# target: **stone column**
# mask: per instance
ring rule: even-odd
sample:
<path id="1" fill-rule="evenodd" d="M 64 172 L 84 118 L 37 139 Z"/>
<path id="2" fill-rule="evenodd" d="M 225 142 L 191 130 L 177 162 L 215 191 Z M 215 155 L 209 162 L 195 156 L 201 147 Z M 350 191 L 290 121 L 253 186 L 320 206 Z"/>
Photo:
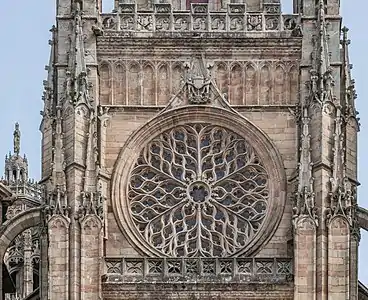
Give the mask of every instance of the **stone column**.
<path id="1" fill-rule="evenodd" d="M 24 246 L 24 252 L 23 283 L 23 297 L 25 297 L 33 291 L 33 267 L 31 259 L 32 253 L 32 234 L 31 229 L 28 229 L 23 232 Z"/>

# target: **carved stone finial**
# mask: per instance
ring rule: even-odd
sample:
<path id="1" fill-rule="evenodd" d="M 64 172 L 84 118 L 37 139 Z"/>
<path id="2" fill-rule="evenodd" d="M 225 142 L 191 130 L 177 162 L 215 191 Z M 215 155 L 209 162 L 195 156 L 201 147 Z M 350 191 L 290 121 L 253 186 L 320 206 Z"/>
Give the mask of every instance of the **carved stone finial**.
<path id="1" fill-rule="evenodd" d="M 187 95 L 188 99 L 191 104 L 205 104 L 210 102 L 210 71 L 212 66 L 208 64 L 206 66 L 203 55 L 201 58 L 195 58 L 189 63 L 185 64 L 186 74 L 185 78 L 187 89 Z"/>
<path id="2" fill-rule="evenodd" d="M 13 134 L 14 152 L 17 155 L 19 155 L 20 151 L 20 139 L 21 135 L 19 127 L 19 123 L 17 121 L 15 124 L 15 129 Z"/>

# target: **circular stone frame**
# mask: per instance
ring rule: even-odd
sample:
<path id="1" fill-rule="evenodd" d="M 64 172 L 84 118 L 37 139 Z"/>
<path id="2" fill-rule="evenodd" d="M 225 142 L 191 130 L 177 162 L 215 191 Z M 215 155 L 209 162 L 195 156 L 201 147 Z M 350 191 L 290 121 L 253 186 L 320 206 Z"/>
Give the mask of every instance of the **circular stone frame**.
<path id="1" fill-rule="evenodd" d="M 112 177 L 111 196 L 114 215 L 120 228 L 134 247 L 145 256 L 156 257 L 165 256 L 162 252 L 155 249 L 144 240 L 132 221 L 127 202 L 128 186 L 131 172 L 143 148 L 156 136 L 171 128 L 189 123 L 208 123 L 220 126 L 232 131 L 243 137 L 254 149 L 260 158 L 269 176 L 269 197 L 266 215 L 261 227 L 245 248 L 237 252 L 231 256 L 251 256 L 258 252 L 263 245 L 269 241 L 281 221 L 285 206 L 287 181 L 283 163 L 279 152 L 271 140 L 255 125 L 239 114 L 220 108 L 214 107 L 193 106 L 183 107 L 162 113 L 146 123 L 131 135 L 121 150 L 116 161 Z"/>

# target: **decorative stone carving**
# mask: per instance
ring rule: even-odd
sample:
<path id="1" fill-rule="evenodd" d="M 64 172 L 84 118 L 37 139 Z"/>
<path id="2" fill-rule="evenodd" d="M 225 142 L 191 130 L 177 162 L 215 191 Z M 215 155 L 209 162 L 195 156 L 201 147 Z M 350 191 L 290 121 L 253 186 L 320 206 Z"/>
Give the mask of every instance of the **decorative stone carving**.
<path id="1" fill-rule="evenodd" d="M 156 20 L 156 30 L 159 31 L 166 31 L 170 29 L 170 16 L 161 16 L 163 17 L 158 17 Z"/>
<path id="2" fill-rule="evenodd" d="M 265 16 L 265 24 L 266 30 L 279 30 L 280 26 L 280 16 Z"/>
<path id="3" fill-rule="evenodd" d="M 175 109 L 165 110 L 134 136 L 119 156 L 112 182 L 114 212 L 119 225 L 126 235 L 136 247 L 151 255 L 182 256 L 231 256 L 256 251 L 261 243 L 271 236 L 269 232 L 278 226 L 269 227 L 282 216 L 278 210 L 282 208 L 285 194 L 280 190 L 284 185 L 272 186 L 277 182 L 283 182 L 282 178 L 274 180 L 270 178 L 278 178 L 279 168 L 270 168 L 275 162 L 269 159 L 269 153 L 278 158 L 277 152 L 264 153 L 261 149 L 256 151 L 244 137 L 256 129 L 247 129 L 249 125 L 237 125 L 237 120 L 242 118 L 231 110 L 217 107 L 196 105 L 187 105 Z M 220 122 L 213 112 L 230 117 Z M 257 153 L 263 153 L 268 162 L 264 163 Z M 176 117 L 176 113 L 188 113 L 188 117 Z M 238 128 L 236 133 L 228 127 L 230 119 L 233 128 Z M 162 134 L 152 137 L 159 127 Z M 134 155 L 126 156 L 125 149 Z M 238 232 L 237 237 L 232 236 L 231 232 Z M 172 120 L 179 120 L 173 127 Z M 209 112 L 208 118 L 203 116 Z M 218 126 L 209 125 L 213 122 Z M 166 119 L 170 125 L 166 125 Z M 254 143 L 260 146 L 254 139 Z M 223 152 L 224 147 L 228 150 Z"/>
<path id="4" fill-rule="evenodd" d="M 100 105 L 154 106 L 158 105 L 163 106 L 168 104 L 171 94 L 182 98 L 187 95 L 177 95 L 188 82 L 188 76 L 196 77 L 196 85 L 191 84 L 192 92 L 198 92 L 197 98 L 202 97 L 201 92 L 207 97 L 215 94 L 214 98 L 218 97 L 217 93 L 226 94 L 226 101 L 233 105 L 294 105 L 297 101 L 299 76 L 296 63 L 289 61 L 265 61 L 261 60 L 249 61 L 215 61 L 209 65 L 205 62 L 201 63 L 201 58 L 197 58 L 188 62 L 174 60 L 165 61 L 159 60 L 143 60 L 138 62 L 129 60 L 109 61 L 101 61 L 99 66 L 100 80 Z M 197 65 L 198 75 L 190 75 L 193 64 Z M 216 89 L 212 89 L 210 82 L 216 85 Z M 141 80 L 145 85 L 136 86 Z M 198 89 L 198 85 L 203 85 L 203 90 Z M 207 94 L 206 87 L 210 87 L 209 94 Z M 200 65 L 204 64 L 203 71 Z M 275 74 L 273 79 L 271 74 Z"/>
<path id="5" fill-rule="evenodd" d="M 44 208 L 44 213 L 46 217 L 46 220 L 49 220 L 52 216 L 56 215 L 60 215 L 66 218 L 67 219 L 69 218 L 70 208 L 68 205 L 67 195 L 65 191 L 65 187 L 61 186 L 56 186 L 55 190 L 48 193 L 47 198 L 47 204 Z"/>
<path id="6" fill-rule="evenodd" d="M 15 203 L 8 207 L 6 214 L 6 217 L 8 220 L 14 217 L 20 213 L 26 211 L 27 209 L 27 204 L 20 202 L 16 203 Z"/>
<path id="7" fill-rule="evenodd" d="M 134 8 L 129 7 L 125 10 L 116 14 L 102 14 L 102 24 L 104 32 L 120 31 L 122 33 L 126 31 L 154 32 L 163 30 L 161 25 L 156 25 L 164 23 L 167 31 L 185 32 L 191 33 L 191 31 L 212 32 L 226 32 L 237 31 L 241 32 L 252 31 L 287 31 L 291 32 L 295 30 L 300 21 L 300 17 L 296 14 L 292 15 L 281 15 L 280 11 L 273 13 L 266 12 L 262 13 L 245 13 L 245 4 L 237 3 L 230 3 L 226 12 L 224 11 L 208 11 L 208 4 L 193 4 L 190 11 L 172 11 L 170 4 L 161 3 L 156 5 L 153 12 L 143 11 L 136 12 Z M 116 20 L 116 19 L 120 18 L 120 29 Z M 297 32 L 293 32 L 293 36 L 301 36 Z M 161 18 L 164 14 L 165 18 Z M 230 20 L 229 24 L 226 20 Z"/>
<path id="8" fill-rule="evenodd" d="M 299 218 L 305 217 L 309 217 L 313 221 L 316 226 L 318 226 L 318 220 L 316 212 L 315 201 L 315 197 L 313 183 L 314 185 L 314 179 L 312 173 L 312 168 L 313 164 L 311 158 L 311 138 L 309 130 L 310 122 L 310 118 L 308 112 L 308 107 L 305 107 L 302 112 L 300 118 L 302 131 L 300 141 L 300 160 L 298 166 L 299 175 L 298 177 L 297 190 L 295 197 L 293 211 L 294 214 L 293 217 L 294 228 L 296 228 L 297 224 Z"/>
<path id="9" fill-rule="evenodd" d="M 242 31 L 244 28 L 244 18 L 241 16 L 231 16 L 230 21 L 230 30 L 233 31 Z"/>
<path id="10" fill-rule="evenodd" d="M 186 86 L 186 91 L 188 99 L 190 104 L 205 104 L 210 102 L 210 71 L 212 67 L 210 65 L 206 67 L 203 59 L 195 59 L 189 64 L 185 65 L 186 72 L 185 76 Z"/>
<path id="11" fill-rule="evenodd" d="M 103 28 L 110 30 L 116 30 L 116 24 L 115 17 L 111 16 L 106 16 L 108 17 L 103 18 L 102 22 Z"/>
<path id="12" fill-rule="evenodd" d="M 212 19 L 211 26 L 211 30 L 220 31 L 222 31 L 226 30 L 226 16 L 224 15 L 220 15 L 222 16 L 213 17 Z"/>
<path id="13" fill-rule="evenodd" d="M 102 221 L 104 217 L 103 212 L 105 198 L 102 195 L 101 191 L 96 191 L 98 192 L 83 192 L 81 195 L 81 205 L 78 212 L 78 218 L 82 220 L 84 218 L 89 215 L 95 215 L 99 217 Z"/>
<path id="14" fill-rule="evenodd" d="M 250 145 L 239 136 L 223 128 L 206 124 L 188 124 L 163 133 L 151 141 L 142 152 L 132 173 L 128 192 L 130 209 L 134 223 L 142 236 L 150 246 L 171 257 L 182 256 L 231 256 L 244 247 L 261 226 L 267 209 L 268 193 L 268 176 L 259 159 Z M 236 237 L 229 232 L 237 232 Z"/>
<path id="15" fill-rule="evenodd" d="M 174 18 L 174 30 L 177 31 L 185 31 L 189 30 L 189 26 L 190 22 L 189 20 L 189 16 L 183 15 L 184 16 L 179 15 L 175 15 Z"/>
<path id="16" fill-rule="evenodd" d="M 140 30 L 145 31 L 151 31 L 153 28 L 153 20 L 151 15 L 145 15 L 141 14 L 137 16 L 137 30 L 140 31 Z"/>
<path id="17" fill-rule="evenodd" d="M 168 259 L 156 258 L 121 258 L 123 259 L 105 258 L 106 270 L 106 275 L 104 275 L 104 281 L 108 283 L 110 279 L 114 282 L 132 281 L 139 282 L 149 282 L 153 276 L 160 281 L 173 281 L 186 282 L 190 282 L 194 280 L 197 282 L 210 282 L 214 284 L 219 280 L 223 280 L 226 278 L 230 282 L 240 277 L 247 281 L 259 281 L 271 278 L 286 282 L 291 281 L 293 268 L 291 259 L 276 258 L 278 259 L 256 258 L 237 258 L 233 259 L 223 258 L 172 258 Z"/>
<path id="18" fill-rule="evenodd" d="M 251 14 L 247 15 L 247 30 L 250 31 L 262 31 L 262 15 L 255 14 L 249 15 Z"/>
<path id="19" fill-rule="evenodd" d="M 228 13 L 231 14 L 236 14 L 245 16 L 246 10 L 245 4 L 241 3 L 229 3 L 228 6 Z"/>
<path id="20" fill-rule="evenodd" d="M 123 16 L 121 17 L 121 21 L 120 30 L 133 30 L 135 29 L 134 16 L 126 15 L 128 16 Z"/>
<path id="21" fill-rule="evenodd" d="M 65 87 L 65 97 L 66 101 L 65 106 L 69 103 L 76 107 L 83 104 L 90 109 L 93 100 L 89 93 L 92 85 L 88 82 L 86 62 L 86 53 L 84 45 L 85 39 L 86 37 L 83 32 L 82 16 L 81 7 L 81 3 L 77 2 L 73 14 L 74 19 L 73 24 L 73 33 L 70 37 L 70 49 L 68 53 L 69 68 L 66 72 Z"/>

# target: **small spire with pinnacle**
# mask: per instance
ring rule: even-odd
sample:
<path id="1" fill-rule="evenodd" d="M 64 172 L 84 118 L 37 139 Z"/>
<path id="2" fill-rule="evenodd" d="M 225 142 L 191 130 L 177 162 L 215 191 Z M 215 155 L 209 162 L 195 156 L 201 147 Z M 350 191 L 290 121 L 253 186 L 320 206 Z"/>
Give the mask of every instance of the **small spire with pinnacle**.
<path id="1" fill-rule="evenodd" d="M 15 124 L 15 129 L 13 134 L 14 150 L 14 154 L 18 156 L 20 152 L 20 139 L 21 135 L 19 127 L 19 123 L 17 121 Z"/>

